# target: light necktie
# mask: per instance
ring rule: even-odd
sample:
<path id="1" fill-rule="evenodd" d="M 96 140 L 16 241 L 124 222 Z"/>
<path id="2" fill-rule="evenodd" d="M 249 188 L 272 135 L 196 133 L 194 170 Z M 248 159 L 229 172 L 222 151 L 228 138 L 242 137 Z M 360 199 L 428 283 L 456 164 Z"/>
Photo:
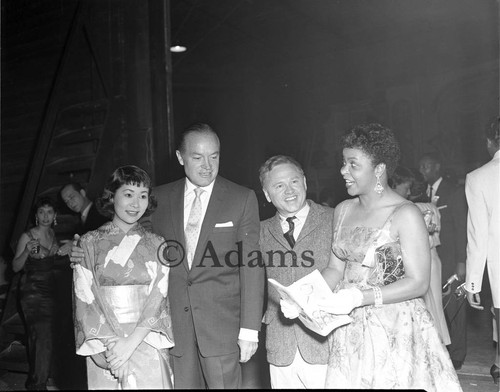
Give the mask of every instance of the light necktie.
<path id="1" fill-rule="evenodd" d="M 202 208 L 201 199 L 201 194 L 205 191 L 199 187 L 195 189 L 195 198 L 193 202 L 187 224 L 185 229 L 186 249 L 187 258 L 189 269 L 190 269 L 192 264 L 197 244 L 198 238 L 199 233 L 201 225 Z"/>
<path id="2" fill-rule="evenodd" d="M 294 228 L 294 224 L 293 220 L 297 218 L 294 216 L 292 217 L 286 218 L 287 223 L 288 221 L 289 226 L 289 230 L 286 232 L 284 234 L 285 239 L 287 240 L 291 248 L 293 248 L 295 244 L 295 240 L 293 234 Z"/>

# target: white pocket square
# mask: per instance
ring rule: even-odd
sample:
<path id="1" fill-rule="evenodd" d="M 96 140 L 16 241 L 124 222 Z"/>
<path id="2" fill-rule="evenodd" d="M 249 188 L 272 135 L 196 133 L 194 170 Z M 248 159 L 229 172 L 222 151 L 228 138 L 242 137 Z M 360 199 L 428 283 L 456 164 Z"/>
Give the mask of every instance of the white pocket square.
<path id="1" fill-rule="evenodd" d="M 215 224 L 215 228 L 224 227 L 233 227 L 233 223 L 232 221 L 228 221 L 228 222 L 221 223 L 217 223 Z"/>

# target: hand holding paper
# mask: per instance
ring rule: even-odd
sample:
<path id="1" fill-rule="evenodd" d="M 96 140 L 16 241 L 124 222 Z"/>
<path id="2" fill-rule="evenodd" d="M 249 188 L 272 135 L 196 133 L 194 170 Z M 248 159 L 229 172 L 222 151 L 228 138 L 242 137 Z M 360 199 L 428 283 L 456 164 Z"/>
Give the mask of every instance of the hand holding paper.
<path id="1" fill-rule="evenodd" d="M 363 295 L 361 291 L 354 287 L 347 289 L 342 289 L 335 293 L 334 293 L 332 298 L 326 301 L 318 302 L 318 307 L 326 312 L 340 315 L 344 314 L 348 314 L 355 308 L 360 306 L 363 299 Z"/>
<path id="2" fill-rule="evenodd" d="M 281 299 L 280 302 L 281 310 L 285 317 L 290 319 L 294 319 L 298 317 L 299 317 L 299 310 L 295 305 L 288 302 L 288 301 Z"/>
<path id="3" fill-rule="evenodd" d="M 270 277 L 268 280 L 271 286 L 278 291 L 281 298 L 280 303 L 281 310 L 286 318 L 293 319 L 298 318 L 307 328 L 323 336 L 327 336 L 332 330 L 349 323 L 353 320 L 348 316 L 344 315 L 336 315 L 322 310 L 317 303 L 324 303 L 328 305 L 334 302 L 334 295 L 319 271 L 317 269 L 296 281 L 288 287 L 283 285 Z"/>

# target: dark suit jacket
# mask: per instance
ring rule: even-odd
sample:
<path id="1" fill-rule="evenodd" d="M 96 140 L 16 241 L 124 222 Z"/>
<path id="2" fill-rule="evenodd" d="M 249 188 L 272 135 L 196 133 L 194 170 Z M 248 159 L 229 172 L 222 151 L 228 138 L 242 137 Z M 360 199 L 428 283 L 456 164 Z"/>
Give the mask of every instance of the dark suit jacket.
<path id="1" fill-rule="evenodd" d="M 81 223 L 78 229 L 78 234 L 82 235 L 89 231 L 96 230 L 105 223 L 109 221 L 110 219 L 100 214 L 95 205 L 95 203 L 92 203 L 87 216 L 85 223 Z"/>
<path id="2" fill-rule="evenodd" d="M 249 261 L 256 258 L 256 254 L 259 250 L 259 220 L 257 199 L 253 191 L 217 176 L 202 226 L 191 269 L 189 269 L 185 257 L 180 264 L 170 268 L 169 281 L 169 290 L 175 346 L 170 353 L 175 356 L 182 356 L 186 340 L 194 338 L 185 333 L 185 324 L 191 322 L 190 311 L 194 322 L 197 343 L 202 356 L 220 356 L 238 351 L 237 340 L 240 328 L 260 330 L 263 306 L 265 269 L 261 266 L 249 267 Z M 185 179 L 154 188 L 154 193 L 158 201 L 158 207 L 150 219 L 153 231 L 168 240 L 178 241 L 185 250 L 184 227 L 184 199 Z M 236 252 L 241 249 L 241 267 L 239 267 Z M 232 255 L 228 251 L 235 251 Z"/>
<path id="3" fill-rule="evenodd" d="M 467 205 L 464 188 L 463 186 L 456 185 L 448 179 L 443 178 L 434 196 L 440 196 L 437 203 L 441 216 L 441 229 L 439 234 L 441 245 L 436 247 L 442 263 L 442 283 L 444 284 L 448 278 L 456 272 L 457 263 L 461 262 L 465 264 L 466 258 L 467 232 Z"/>
<path id="4" fill-rule="evenodd" d="M 261 223 L 261 248 L 266 264 L 267 278 L 272 278 L 287 286 L 316 269 L 323 270 L 327 265 L 330 257 L 333 237 L 333 208 L 325 207 L 308 200 L 310 211 L 293 249 L 297 257 L 295 267 L 292 254 L 285 257 L 286 267 L 280 266 L 280 257 L 275 255 L 271 265 L 266 252 L 287 252 L 292 250 L 284 237 L 280 223 L 279 214 Z M 286 319 L 280 311 L 280 297 L 276 290 L 268 286 L 268 304 L 263 323 L 267 324 L 266 335 L 267 362 L 277 366 L 283 366 L 291 364 L 298 348 L 305 361 L 312 364 L 326 364 L 328 357 L 328 344 L 327 339 L 306 328 L 298 319 L 294 320 Z M 312 262 L 306 259 L 313 259 Z"/>

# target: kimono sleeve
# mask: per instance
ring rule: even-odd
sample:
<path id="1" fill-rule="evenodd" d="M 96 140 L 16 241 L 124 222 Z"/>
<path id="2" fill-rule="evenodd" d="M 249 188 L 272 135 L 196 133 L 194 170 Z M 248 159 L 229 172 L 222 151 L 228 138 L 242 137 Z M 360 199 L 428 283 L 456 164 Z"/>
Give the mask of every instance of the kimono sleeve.
<path id="1" fill-rule="evenodd" d="M 105 351 L 105 347 L 101 340 L 107 338 L 117 335 L 119 331 L 116 330 L 116 323 L 109 319 L 109 315 L 103 304 L 102 298 L 98 288 L 98 281 L 94 273 L 97 256 L 96 244 L 98 241 L 98 231 L 90 232 L 81 238 L 80 245 L 84 252 L 84 259 L 82 263 L 75 266 L 73 273 L 74 290 L 73 297 L 76 352 L 78 355 L 87 356 L 96 354 Z"/>
<path id="2" fill-rule="evenodd" d="M 138 327 L 148 328 L 150 332 L 143 341 L 157 349 L 174 347 L 174 342 L 172 330 L 171 315 L 168 295 L 169 273 L 169 268 L 161 264 L 157 254 L 160 245 L 163 241 L 162 237 L 148 233 L 146 236 L 146 246 L 148 251 L 145 262 L 146 268 L 148 273 L 151 278 L 151 282 L 148 288 L 148 296 L 144 304 L 137 326 Z"/>

